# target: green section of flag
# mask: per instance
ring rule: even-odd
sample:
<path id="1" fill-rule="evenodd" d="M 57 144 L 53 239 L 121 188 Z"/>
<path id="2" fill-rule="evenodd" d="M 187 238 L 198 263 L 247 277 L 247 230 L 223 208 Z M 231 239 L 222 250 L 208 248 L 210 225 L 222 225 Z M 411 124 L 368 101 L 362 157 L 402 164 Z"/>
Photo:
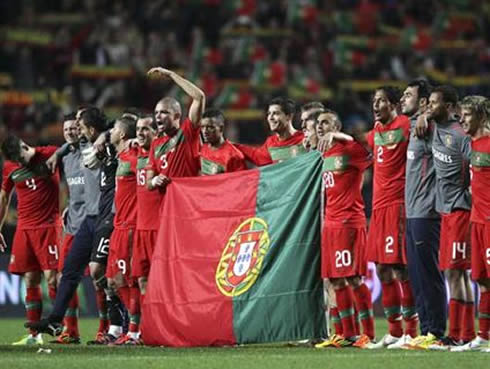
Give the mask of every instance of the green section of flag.
<path id="1" fill-rule="evenodd" d="M 390 130 L 385 132 L 377 132 L 376 131 L 374 140 L 376 146 L 382 146 L 393 145 L 404 141 L 405 139 L 403 135 L 403 132 L 401 128 L 397 128 L 399 129 Z"/>
<path id="2" fill-rule="evenodd" d="M 207 159 L 201 157 L 201 173 L 207 175 L 213 175 L 221 173 L 225 173 L 226 170 L 224 166 L 220 164 Z"/>
<path id="3" fill-rule="evenodd" d="M 320 200 L 319 194 L 322 160 L 319 152 L 313 152 L 279 164 L 261 168 L 257 193 L 256 216 L 267 223 L 270 244 L 257 279 L 248 291 L 233 299 L 234 332 L 238 343 L 298 340 L 306 338 L 324 337 L 326 333 L 323 303 L 323 286 L 320 274 Z"/>
<path id="4" fill-rule="evenodd" d="M 273 161 L 284 161 L 297 156 L 306 152 L 305 148 L 300 144 L 296 145 L 287 146 L 279 147 L 269 147 L 268 150 L 271 157 Z"/>
<path id="5" fill-rule="evenodd" d="M 489 167 L 490 165 L 490 154 L 482 152 L 472 151 L 471 158 L 471 164 L 472 166 L 481 167 Z"/>

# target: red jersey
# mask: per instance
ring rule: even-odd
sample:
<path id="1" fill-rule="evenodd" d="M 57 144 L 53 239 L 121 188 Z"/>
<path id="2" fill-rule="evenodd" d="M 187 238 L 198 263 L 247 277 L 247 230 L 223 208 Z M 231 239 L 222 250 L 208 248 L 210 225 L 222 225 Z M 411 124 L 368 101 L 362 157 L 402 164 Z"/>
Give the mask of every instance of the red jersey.
<path id="1" fill-rule="evenodd" d="M 471 165 L 471 183 L 472 199 L 471 222 L 486 224 L 490 223 L 490 148 L 490 136 L 485 136 L 473 141 L 472 140 Z"/>
<path id="2" fill-rule="evenodd" d="M 306 153 L 306 150 L 303 145 L 304 135 L 302 131 L 296 131 L 292 136 L 284 140 L 280 140 L 279 136 L 275 134 L 268 137 L 262 146 L 256 147 L 240 144 L 235 144 L 236 147 L 244 154 L 246 159 L 258 166 L 266 165 L 281 162 L 301 154 Z"/>
<path id="3" fill-rule="evenodd" d="M 410 131 L 410 120 L 404 115 L 399 115 L 390 123 L 386 125 L 378 124 L 368 133 L 367 142 L 373 151 L 374 157 L 374 170 L 373 209 L 381 208 L 395 204 L 404 203 L 404 194 L 406 171 L 406 157 Z"/>
<path id="4" fill-rule="evenodd" d="M 242 152 L 240 151 L 226 139 L 223 144 L 218 148 L 214 149 L 208 144 L 203 145 L 200 152 L 201 170 L 201 175 L 212 175 L 222 173 L 226 173 L 238 171 L 246 169 L 245 158 Z"/>
<path id="5" fill-rule="evenodd" d="M 136 229 L 141 230 L 158 230 L 159 222 L 159 211 L 162 195 L 160 191 L 151 191 L 147 188 L 146 179 L 146 168 L 148 164 L 149 156 L 149 152 L 140 147 L 138 155 L 137 168 L 137 216 Z"/>
<path id="6" fill-rule="evenodd" d="M 137 208 L 136 201 L 136 171 L 138 150 L 135 148 L 129 148 L 119 154 L 118 161 L 118 166 L 116 172 L 116 188 L 114 198 L 114 204 L 116 211 L 114 219 L 114 228 L 122 228 L 135 227 L 136 225 Z"/>
<path id="7" fill-rule="evenodd" d="M 153 141 L 150 149 L 149 160 L 147 169 L 153 170 L 155 175 L 162 174 L 171 177 L 186 177 L 197 176 L 199 173 L 199 149 L 200 127 L 194 127 L 189 119 L 186 119 L 181 125 L 176 134 L 171 137 L 167 135 L 157 138 Z"/>
<path id="8" fill-rule="evenodd" d="M 324 188 L 326 201 L 325 210 L 325 222 L 330 227 L 366 227 L 366 221 L 364 207 L 364 203 L 361 192 L 363 173 L 372 163 L 371 155 L 362 145 L 355 141 L 348 142 L 337 142 L 333 147 L 323 154 L 324 159 L 322 173 L 322 181 Z"/>
<path id="9" fill-rule="evenodd" d="M 19 163 L 10 161 L 5 161 L 3 169 L 3 175 L 2 188 L 8 195 L 15 186 L 17 197 L 17 212 L 18 216 L 17 229 L 29 229 L 55 226 L 59 224 L 59 185 L 60 179 L 58 170 L 54 175 L 49 171 L 44 162 L 55 152 L 57 148 L 53 146 L 35 147 L 35 154 L 27 167 Z"/>

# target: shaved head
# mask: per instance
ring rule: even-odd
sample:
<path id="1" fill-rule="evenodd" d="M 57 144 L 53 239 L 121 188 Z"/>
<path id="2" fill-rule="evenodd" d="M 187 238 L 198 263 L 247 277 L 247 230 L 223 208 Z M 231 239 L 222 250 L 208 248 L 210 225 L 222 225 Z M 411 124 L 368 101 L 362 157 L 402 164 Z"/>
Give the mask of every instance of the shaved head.
<path id="1" fill-rule="evenodd" d="M 182 111 L 180 103 L 174 98 L 172 97 L 167 97 L 163 98 L 156 104 L 160 104 L 167 107 L 173 111 L 175 113 L 179 113 L 177 114 L 182 115 Z"/>

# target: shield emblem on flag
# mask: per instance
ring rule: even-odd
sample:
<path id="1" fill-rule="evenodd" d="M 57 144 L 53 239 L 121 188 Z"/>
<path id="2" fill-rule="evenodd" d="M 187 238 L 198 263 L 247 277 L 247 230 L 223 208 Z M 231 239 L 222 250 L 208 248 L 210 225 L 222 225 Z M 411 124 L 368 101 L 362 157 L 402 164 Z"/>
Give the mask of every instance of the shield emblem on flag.
<path id="1" fill-rule="evenodd" d="M 227 296 L 237 296 L 245 292 L 252 286 L 259 276 L 262 266 L 263 260 L 269 248 L 270 241 L 267 230 L 267 224 L 262 218 L 250 218 L 240 224 L 230 238 L 224 250 L 216 271 L 216 284 L 221 293 Z"/>

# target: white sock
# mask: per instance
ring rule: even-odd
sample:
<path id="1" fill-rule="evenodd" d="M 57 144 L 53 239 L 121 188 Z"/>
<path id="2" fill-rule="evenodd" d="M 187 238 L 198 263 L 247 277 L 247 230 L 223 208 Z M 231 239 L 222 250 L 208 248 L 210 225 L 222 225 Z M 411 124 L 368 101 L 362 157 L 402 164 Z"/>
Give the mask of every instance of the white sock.
<path id="1" fill-rule="evenodd" d="M 108 333 L 109 334 L 117 338 L 122 334 L 122 326 L 110 325 Z"/>

